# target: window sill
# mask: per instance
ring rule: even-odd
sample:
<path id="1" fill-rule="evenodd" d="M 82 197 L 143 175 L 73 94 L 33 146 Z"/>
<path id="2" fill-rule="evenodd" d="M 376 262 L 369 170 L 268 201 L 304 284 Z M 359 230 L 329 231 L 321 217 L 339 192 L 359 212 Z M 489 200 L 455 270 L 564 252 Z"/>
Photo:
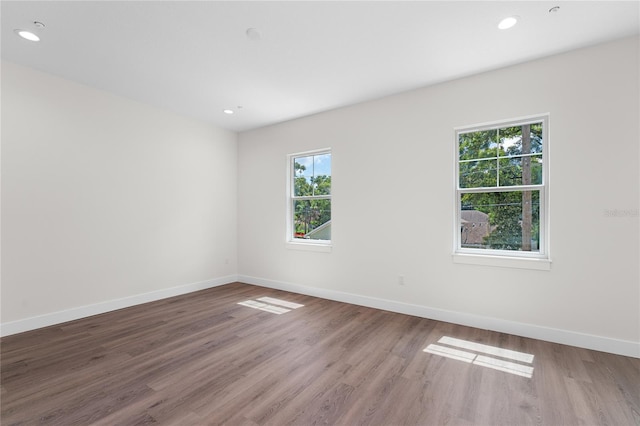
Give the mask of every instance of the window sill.
<path id="1" fill-rule="evenodd" d="M 453 253 L 453 262 L 459 264 L 465 264 L 485 266 L 538 270 L 551 270 L 551 260 L 540 258 L 515 257 L 488 255 L 481 254 Z"/>
<path id="2" fill-rule="evenodd" d="M 285 244 L 287 249 L 306 251 L 322 252 L 329 253 L 332 251 L 332 247 L 330 243 L 321 243 L 305 242 L 289 241 Z"/>

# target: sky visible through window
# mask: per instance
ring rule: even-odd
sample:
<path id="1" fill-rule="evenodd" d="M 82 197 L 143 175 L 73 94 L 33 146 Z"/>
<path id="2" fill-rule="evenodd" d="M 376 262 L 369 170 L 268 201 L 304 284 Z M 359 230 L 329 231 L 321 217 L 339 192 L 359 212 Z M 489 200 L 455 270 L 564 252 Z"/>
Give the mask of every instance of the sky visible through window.
<path id="1" fill-rule="evenodd" d="M 320 155 L 314 155 L 302 157 L 298 157 L 294 160 L 303 167 L 304 165 L 304 170 L 300 169 L 296 171 L 296 176 L 304 176 L 309 183 L 311 177 L 324 175 L 327 176 L 331 176 L 331 154 L 322 154 Z"/>

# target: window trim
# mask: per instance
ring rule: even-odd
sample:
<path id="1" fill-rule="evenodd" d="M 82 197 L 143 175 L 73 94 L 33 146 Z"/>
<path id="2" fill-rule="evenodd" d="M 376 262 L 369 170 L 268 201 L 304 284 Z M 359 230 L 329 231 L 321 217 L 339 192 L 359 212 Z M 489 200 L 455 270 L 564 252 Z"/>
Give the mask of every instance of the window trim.
<path id="1" fill-rule="evenodd" d="M 286 184 L 286 235 L 285 242 L 286 248 L 306 251 L 327 252 L 331 252 L 332 246 L 333 234 L 331 240 L 315 240 L 298 238 L 294 238 L 293 213 L 293 204 L 295 200 L 308 199 L 318 199 L 315 197 L 302 197 L 294 198 L 293 191 L 293 178 L 295 174 L 294 167 L 294 158 L 305 156 L 312 156 L 326 154 L 332 154 L 331 147 L 288 154 L 286 159 L 287 163 Z M 322 198 L 331 200 L 332 204 L 333 186 L 333 180 L 332 183 L 331 194 L 327 196 L 323 194 Z M 333 168 L 333 156 L 332 158 L 332 170 Z"/>
<path id="2" fill-rule="evenodd" d="M 550 145 L 550 136 L 549 113 L 544 113 L 527 116 L 463 126 L 454 128 L 454 215 L 453 250 L 453 262 L 467 264 L 545 270 L 549 270 L 551 266 L 550 247 L 549 181 L 550 171 L 549 163 Z M 471 188 L 460 188 L 459 134 L 464 133 L 525 125 L 542 122 L 543 147 L 542 152 L 542 184 Z M 540 239 L 538 252 L 527 252 L 491 249 L 465 248 L 461 246 L 461 194 L 470 193 L 523 191 L 523 190 L 533 190 L 540 191 Z"/>

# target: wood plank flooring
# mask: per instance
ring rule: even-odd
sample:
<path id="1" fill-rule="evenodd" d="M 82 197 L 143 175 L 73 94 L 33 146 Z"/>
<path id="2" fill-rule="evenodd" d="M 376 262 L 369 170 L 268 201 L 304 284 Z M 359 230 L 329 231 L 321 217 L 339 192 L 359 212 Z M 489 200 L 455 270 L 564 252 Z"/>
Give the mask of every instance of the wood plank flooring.
<path id="1" fill-rule="evenodd" d="M 336 302 L 239 283 L 235 283 L 0 339 L 1 341 L 1 425 L 127 425 L 150 424 L 177 425 L 522 425 L 640 425 L 640 360 Z M 423 351 L 429 345 L 445 346 L 447 350 L 486 355 L 483 351 L 437 343 L 443 336 L 534 355 L 530 378 Z M 280 315 L 237 304 L 267 296 L 305 305 Z M 520 362 L 489 355 L 498 361 Z"/>

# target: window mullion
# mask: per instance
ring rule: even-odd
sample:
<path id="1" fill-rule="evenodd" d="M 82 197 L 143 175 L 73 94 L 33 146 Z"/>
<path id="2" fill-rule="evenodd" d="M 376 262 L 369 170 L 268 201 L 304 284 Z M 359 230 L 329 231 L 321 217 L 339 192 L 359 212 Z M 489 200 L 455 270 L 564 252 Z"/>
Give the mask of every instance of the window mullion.
<path id="1" fill-rule="evenodd" d="M 331 195 L 318 195 L 314 196 L 294 196 L 291 198 L 295 201 L 299 201 L 318 200 L 331 199 Z"/>
<path id="2" fill-rule="evenodd" d="M 458 192 L 462 194 L 467 193 L 475 193 L 498 192 L 506 192 L 521 191 L 540 190 L 544 188 L 544 185 L 540 184 L 534 185 L 516 185 L 512 186 L 492 187 L 465 188 L 458 188 Z"/>

